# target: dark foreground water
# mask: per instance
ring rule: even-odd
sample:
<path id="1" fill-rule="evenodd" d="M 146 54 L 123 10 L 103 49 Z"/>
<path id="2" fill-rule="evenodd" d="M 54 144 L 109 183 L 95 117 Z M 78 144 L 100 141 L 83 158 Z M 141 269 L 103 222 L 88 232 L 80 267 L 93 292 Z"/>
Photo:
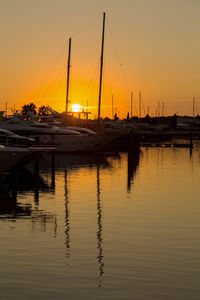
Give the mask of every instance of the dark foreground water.
<path id="1" fill-rule="evenodd" d="M 200 299 L 200 152 L 196 147 L 191 154 L 188 149 L 171 149 L 153 148 L 144 149 L 135 155 L 124 153 L 113 156 L 86 157 L 63 155 L 57 156 L 55 163 L 48 157 L 37 165 L 28 167 L 35 175 L 24 170 L 17 175 L 17 188 L 7 187 L 0 194 L 0 299 L 115 299 Z"/>

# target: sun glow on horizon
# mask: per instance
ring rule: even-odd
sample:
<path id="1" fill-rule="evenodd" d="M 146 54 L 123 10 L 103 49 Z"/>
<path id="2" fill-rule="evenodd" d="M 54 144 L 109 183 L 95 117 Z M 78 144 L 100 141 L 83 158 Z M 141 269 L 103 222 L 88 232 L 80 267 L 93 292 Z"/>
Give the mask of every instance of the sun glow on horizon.
<path id="1" fill-rule="evenodd" d="M 73 104 L 71 107 L 72 112 L 81 112 L 82 108 L 81 109 L 81 105 L 77 104 Z"/>

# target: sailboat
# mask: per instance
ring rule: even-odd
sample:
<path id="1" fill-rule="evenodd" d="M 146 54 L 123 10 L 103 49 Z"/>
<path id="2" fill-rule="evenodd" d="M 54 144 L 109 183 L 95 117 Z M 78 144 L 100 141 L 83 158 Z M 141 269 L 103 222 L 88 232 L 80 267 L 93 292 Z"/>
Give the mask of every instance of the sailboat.
<path id="1" fill-rule="evenodd" d="M 56 146 L 56 152 L 95 152 L 100 150 L 113 141 L 117 136 L 92 132 L 86 129 L 74 127 L 61 126 L 35 122 L 33 121 L 28 123 L 21 120 L 19 114 L 15 113 L 13 118 L 6 123 L 1 123 L 0 128 L 7 129 L 21 135 L 30 137 L 35 139 L 38 144 L 44 143 L 54 145 Z M 99 95 L 98 120 L 100 120 L 101 95 L 102 85 L 103 58 L 104 35 L 105 25 L 105 14 L 104 12 L 103 19 L 102 49 L 101 52 L 101 63 L 100 76 Z M 69 38 L 69 42 L 67 74 L 66 101 L 66 118 L 68 113 L 69 93 L 70 71 L 71 61 L 70 63 L 71 55 L 71 38 Z"/>
<path id="2" fill-rule="evenodd" d="M 76 127 L 72 126 L 72 127 L 67 126 L 64 128 L 71 130 L 76 131 L 80 133 L 80 137 L 74 136 L 73 137 L 73 145 L 75 145 L 75 140 L 80 141 L 78 148 L 80 147 L 79 151 L 84 151 L 84 149 L 88 151 L 98 151 L 105 147 L 107 145 L 112 143 L 118 136 L 119 135 L 111 135 L 103 133 L 96 133 L 93 131 L 89 130 L 85 128 Z M 103 16 L 102 41 L 101 48 L 101 57 L 100 70 L 99 91 L 98 114 L 98 124 L 100 124 L 101 99 L 102 89 L 103 66 L 104 43 L 105 27 L 105 17 L 106 15 L 104 11 Z M 66 109 L 65 113 L 67 118 L 68 113 L 69 95 L 70 74 L 71 60 L 71 36 L 69 39 L 68 57 L 67 68 L 67 75 L 66 98 Z M 71 145 L 68 144 L 68 146 L 71 150 L 69 151 L 73 153 Z M 98 128 L 99 130 L 99 125 Z M 86 147 L 87 149 L 84 148 Z"/>
<path id="3" fill-rule="evenodd" d="M 85 130 L 85 139 L 87 140 L 88 139 L 88 141 L 93 150 L 99 150 L 106 146 L 107 145 L 113 142 L 118 136 L 105 134 L 101 133 L 94 133 L 96 132 L 90 130 L 90 132 L 89 133 L 88 129 L 77 127 L 71 126 L 73 127 L 66 127 L 66 128 L 77 131 L 81 133 L 84 133 L 81 131 Z M 102 38 L 101 50 L 100 67 L 100 75 L 99 86 L 98 117 L 98 127 L 97 129 L 99 130 L 101 107 L 102 82 L 103 74 L 103 62 L 104 46 L 105 26 L 105 17 L 106 15 L 104 11 L 103 15 L 103 19 Z M 69 41 L 68 57 L 67 70 L 67 77 L 66 98 L 66 109 L 65 113 L 67 117 L 68 114 L 69 94 L 70 73 L 71 61 L 71 38 L 70 36 Z M 87 139 L 86 137 L 87 135 L 88 137 Z"/>
<path id="4" fill-rule="evenodd" d="M 20 119 L 20 115 L 15 114 L 12 119 L 8 121 L 1 124 L 0 128 L 9 130 L 17 134 L 24 136 L 33 138 L 37 143 L 37 145 L 54 145 L 56 148 L 56 152 L 62 153 L 65 152 L 92 152 L 101 150 L 106 144 L 110 142 L 112 136 L 101 134 L 85 134 L 78 132 L 74 127 L 74 130 L 63 127 L 53 126 L 48 124 L 36 122 L 26 122 Z"/>

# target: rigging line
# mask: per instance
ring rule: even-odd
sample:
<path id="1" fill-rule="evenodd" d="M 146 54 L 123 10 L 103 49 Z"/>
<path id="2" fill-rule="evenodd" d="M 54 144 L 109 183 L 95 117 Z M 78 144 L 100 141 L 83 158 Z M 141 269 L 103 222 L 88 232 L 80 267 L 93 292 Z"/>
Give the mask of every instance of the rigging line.
<path id="1" fill-rule="evenodd" d="M 109 82 L 106 79 L 107 75 L 106 77 L 106 68 L 104 68 L 103 86 L 104 88 L 103 87 L 102 100 L 102 118 L 106 117 L 111 114 L 110 113 L 110 112 L 111 111 L 107 112 L 107 108 L 111 108 L 112 106 L 111 100 L 110 100 L 113 93 L 112 92 L 111 88 L 109 84 L 106 85 L 105 82 Z"/>
<path id="2" fill-rule="evenodd" d="M 107 95 L 108 98 L 111 94 L 111 97 L 114 93 L 113 94 L 112 83 L 111 85 L 112 80 L 108 80 L 106 81 L 106 78 L 111 78 L 111 76 L 108 67 L 107 69 L 107 65 L 106 61 L 108 61 L 108 59 L 105 61 L 104 66 L 104 75 L 103 82 L 104 82 L 103 86 L 105 86 L 105 82 L 105 80 L 108 84 L 106 86 L 107 86 L 107 90 L 111 91 L 110 92 L 110 95 L 109 96 Z M 119 108 L 123 106 L 122 105 L 118 105 Z M 111 105 L 112 104 L 108 105 L 111 106 Z"/>
<path id="3" fill-rule="evenodd" d="M 55 81 L 57 81 L 61 78 L 60 77 L 64 76 L 64 73 L 66 75 L 67 68 L 67 64 L 65 64 L 62 68 L 61 70 L 60 68 L 60 72 L 59 70 L 57 77 L 56 75 Z"/>
<path id="4" fill-rule="evenodd" d="M 107 21 L 107 26 L 109 30 L 111 37 L 113 43 L 114 49 L 116 53 L 115 53 L 119 60 L 120 65 L 122 66 L 122 63 L 121 58 L 117 49 L 116 43 L 114 37 L 113 33 L 112 32 L 111 27 L 109 23 L 109 21 Z"/>
<path id="5" fill-rule="evenodd" d="M 55 79 L 51 80 L 47 85 L 45 89 L 39 94 L 39 98 L 40 97 L 46 96 L 44 95 L 46 94 L 49 89 L 50 91 L 50 89 L 56 81 L 59 81 L 57 80 L 61 77 L 59 76 L 62 76 L 63 72 L 66 72 L 66 66 L 62 67 L 58 73 L 58 74 Z"/>
<path id="6" fill-rule="evenodd" d="M 89 26 L 90 28 L 92 24 L 96 23 L 97 20 L 100 19 L 100 15 L 98 13 L 98 16 L 91 19 L 92 20 L 84 24 L 81 29 L 70 36 L 73 38 L 76 37 L 86 30 Z"/>
<path id="7" fill-rule="evenodd" d="M 54 71 L 60 63 L 61 57 L 63 61 L 64 57 L 65 59 L 64 52 L 66 55 L 65 51 L 66 53 L 66 45 L 64 45 L 57 54 L 55 59 L 53 63 L 52 61 L 52 65 L 51 63 L 50 65 L 47 69 L 46 74 L 51 75 L 53 75 Z M 62 68 L 61 71 L 58 72 L 62 72 Z M 50 84 L 51 86 L 51 81 Z"/>
<path id="8" fill-rule="evenodd" d="M 60 58 L 61 56 L 61 52 L 64 53 L 64 49 L 66 49 L 65 45 L 64 47 L 60 48 L 61 49 L 57 55 L 54 61 L 48 69 L 47 67 L 47 71 L 46 74 L 51 74 L 49 75 L 53 74 L 54 69 L 56 68 L 59 63 Z M 32 93 L 31 99 L 36 98 L 38 97 L 37 95 L 39 87 L 35 89 Z M 39 97 L 42 97 L 45 93 L 45 91 L 44 91 L 40 93 L 39 92 Z M 45 89 L 45 90 L 50 86 L 52 85 L 52 82 L 50 82 Z"/>
<path id="9" fill-rule="evenodd" d="M 84 93 L 83 99 L 84 98 L 85 99 L 88 94 L 90 88 L 92 84 L 95 80 L 97 77 L 99 66 L 99 61 L 95 69 L 95 71 L 94 71 L 91 79 Z"/>
<path id="10" fill-rule="evenodd" d="M 144 106 L 143 101 L 141 101 L 142 103 L 143 111 L 145 116 L 146 116 L 146 112 Z"/>
<path id="11" fill-rule="evenodd" d="M 64 58 L 64 54 L 66 51 L 66 45 L 65 45 L 61 48 L 60 49 L 51 65 L 47 68 L 47 72 L 45 73 L 49 74 L 53 74 L 54 69 L 56 68 L 59 63 L 61 57 Z M 34 92 L 33 90 L 32 97 L 33 98 L 34 98 L 38 95 L 35 94 L 37 94 L 37 90 L 35 90 Z M 51 86 L 51 83 L 50 84 Z"/>
<path id="12" fill-rule="evenodd" d="M 47 93 L 54 85 L 56 82 L 60 82 L 60 79 L 63 78 L 64 74 L 66 74 L 66 70 L 67 66 L 66 64 L 59 72 L 55 79 L 54 79 L 46 86 L 45 90 L 41 93 L 40 92 L 40 96 L 39 94 L 40 98 L 43 98 Z"/>
<path id="13" fill-rule="evenodd" d="M 102 97 L 102 101 L 101 105 L 102 109 L 102 118 L 103 116 L 103 112 L 104 114 L 103 107 L 105 107 L 105 100 L 107 96 L 107 89 L 105 87 L 105 68 L 104 70 L 104 74 L 102 86 L 103 86 L 102 92 L 103 90 Z"/>
<path id="14" fill-rule="evenodd" d="M 105 97 L 102 97 L 105 99 L 106 98 L 108 99 L 108 103 L 111 103 L 106 106 L 111 107 L 112 107 L 113 104 L 112 104 L 111 100 L 114 93 L 113 94 L 113 90 L 111 84 L 108 84 L 107 87 L 107 93 L 103 92 L 103 93 Z M 103 80 L 103 86 L 105 86 L 105 83 L 107 75 L 110 72 L 108 72 L 106 64 L 104 66 L 104 75 L 105 73 Z M 113 115 L 110 116 L 112 117 L 115 115 L 111 116 Z M 121 107 L 120 104 L 119 107 Z"/>
<path id="15" fill-rule="evenodd" d="M 105 82 L 107 82 L 107 89 L 109 89 L 111 94 L 113 93 L 111 86 L 111 84 L 109 78 L 110 78 L 108 69 L 107 68 L 106 64 L 104 64 L 104 73 L 103 84 L 104 82 L 103 86 L 105 87 Z"/>
<path id="16" fill-rule="evenodd" d="M 106 64 L 104 64 L 104 77 L 103 81 L 104 83 L 103 85 L 105 86 L 105 80 L 108 84 L 106 86 L 107 86 L 107 90 L 109 90 L 111 95 L 113 94 L 113 91 L 111 83 L 109 82 L 112 82 L 108 80 L 106 81 L 106 78 L 110 78 L 111 76 L 109 77 L 110 72 L 109 72 Z M 128 106 L 125 104 L 123 105 L 118 105 L 119 109 L 120 108 L 124 106 Z M 109 97 L 107 92 L 106 96 Z M 112 104 L 108 105 L 111 106 L 111 105 Z"/>
<path id="17" fill-rule="evenodd" d="M 62 87 L 63 86 L 63 82 L 65 82 L 66 74 L 67 67 L 62 74 L 61 73 L 60 80 L 58 82 L 57 87 L 55 84 L 54 91 L 54 98 L 56 99 L 58 94 Z"/>
<path id="18" fill-rule="evenodd" d="M 110 79 L 111 77 L 112 79 L 112 76 L 110 72 L 109 73 L 109 68 L 107 68 L 108 63 L 107 65 L 108 58 L 106 58 L 104 64 L 104 73 L 105 75 L 104 76 L 106 81 L 106 77 Z M 107 82 L 109 83 L 107 85 L 110 90 L 112 96 L 113 92 L 112 86 L 111 82 L 112 84 L 112 80 L 108 80 Z"/>
<path id="19" fill-rule="evenodd" d="M 86 90 L 85 89 L 84 98 L 85 99 L 88 94 L 92 84 L 97 80 L 97 78 L 99 67 L 99 63 L 98 63 L 93 74 L 91 79 Z"/>
<path id="20" fill-rule="evenodd" d="M 138 117 L 137 106 L 135 105 L 136 116 Z"/>
<path id="21" fill-rule="evenodd" d="M 130 90 L 130 89 L 126 75 L 125 75 L 123 66 L 121 58 L 117 49 L 116 43 L 114 37 L 113 33 L 112 32 L 111 27 L 108 21 L 107 22 L 107 26 L 109 30 L 111 38 L 112 44 L 113 44 L 113 48 L 115 52 L 117 59 L 118 57 L 120 68 L 120 70 L 122 74 L 124 81 L 124 83 L 126 87 L 128 90 L 129 92 Z"/>
<path id="22" fill-rule="evenodd" d="M 59 83 L 66 73 L 67 66 L 65 65 L 59 72 L 55 79 L 50 82 L 46 89 L 46 93 L 50 88 L 51 90 L 51 87 L 55 86 L 56 81 L 57 82 Z"/>
<path id="23" fill-rule="evenodd" d="M 53 72 L 55 68 L 55 67 L 59 64 L 61 57 L 63 61 L 65 59 L 66 61 L 66 54 L 67 50 L 66 43 L 64 43 L 64 44 L 57 54 L 54 61 L 49 68 L 49 69 L 48 73 Z"/>

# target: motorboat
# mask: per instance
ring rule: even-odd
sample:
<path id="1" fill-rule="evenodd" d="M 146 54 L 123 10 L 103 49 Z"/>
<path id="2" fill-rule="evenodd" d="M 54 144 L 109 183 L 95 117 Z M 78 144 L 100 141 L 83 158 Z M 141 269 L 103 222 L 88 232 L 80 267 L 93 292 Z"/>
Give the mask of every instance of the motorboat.
<path id="1" fill-rule="evenodd" d="M 46 124 L 53 126 L 69 130 L 72 130 L 78 132 L 82 134 L 88 135 L 92 135 L 96 134 L 96 132 L 90 129 L 84 127 L 74 126 L 69 126 L 67 125 L 65 126 L 54 118 L 53 113 L 52 115 L 44 116 L 39 116 L 39 119 L 42 121 L 38 124 L 45 124 L 44 126 L 48 125 Z"/>
<path id="2" fill-rule="evenodd" d="M 6 146 L 17 146 L 22 147 L 27 146 L 31 146 L 35 141 L 34 139 L 18 135 L 14 133 L 9 130 L 0 128 L 0 144 Z"/>
<path id="3" fill-rule="evenodd" d="M 19 147 L 15 147 L 0 145 L 0 173 L 9 171 L 14 168 L 18 166 L 22 166 L 23 165 L 31 159 L 33 153 L 27 148 Z"/>
<path id="4" fill-rule="evenodd" d="M 0 129 L 6 129 L 11 131 L 19 135 L 34 139 L 38 145 L 55 146 L 56 148 L 56 152 L 89 152 L 98 151 L 111 142 L 117 137 L 105 134 L 96 134 L 92 132 L 92 134 L 89 132 L 85 133 L 78 131 L 62 127 L 51 126 L 50 124 L 45 123 L 41 123 L 34 120 L 26 121 L 20 119 L 19 115 L 15 114 L 11 119 L 6 122 L 0 123 Z"/>

